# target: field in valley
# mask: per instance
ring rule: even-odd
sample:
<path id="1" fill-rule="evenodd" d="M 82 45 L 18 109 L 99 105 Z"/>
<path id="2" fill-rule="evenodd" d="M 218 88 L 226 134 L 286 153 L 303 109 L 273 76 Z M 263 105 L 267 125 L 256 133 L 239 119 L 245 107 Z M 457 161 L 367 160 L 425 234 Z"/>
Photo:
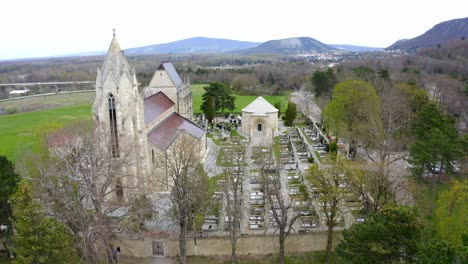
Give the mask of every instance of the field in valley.
<path id="1" fill-rule="evenodd" d="M 28 112 L 0 116 L 0 154 L 5 155 L 10 159 L 14 161 L 18 161 L 21 153 L 26 153 L 30 151 L 38 153 L 43 145 L 47 133 L 55 130 L 66 124 L 76 121 L 91 119 L 91 107 L 89 103 L 88 105 L 73 106 Z"/>
<path id="2" fill-rule="evenodd" d="M 38 153 L 40 150 L 45 137 L 49 132 L 61 127 L 66 124 L 78 121 L 91 119 L 91 105 L 94 98 L 94 92 L 81 92 L 83 93 L 64 94 L 53 94 L 45 96 L 32 97 L 14 100 L 6 100 L 0 101 L 0 106 L 4 111 L 12 114 L 4 115 L 0 115 L 0 154 L 5 155 L 10 159 L 17 162 L 21 158 L 17 155 L 30 151 Z M 204 90 L 205 84 L 192 84 L 194 113 L 201 113 L 200 107 Z M 236 95 L 236 106 L 235 113 L 240 113 L 242 108 L 246 106 L 256 98 L 256 96 L 245 96 Z M 286 108 L 288 100 L 287 96 L 265 96 L 266 100 L 273 104 L 277 102 L 281 102 L 283 112 Z"/>

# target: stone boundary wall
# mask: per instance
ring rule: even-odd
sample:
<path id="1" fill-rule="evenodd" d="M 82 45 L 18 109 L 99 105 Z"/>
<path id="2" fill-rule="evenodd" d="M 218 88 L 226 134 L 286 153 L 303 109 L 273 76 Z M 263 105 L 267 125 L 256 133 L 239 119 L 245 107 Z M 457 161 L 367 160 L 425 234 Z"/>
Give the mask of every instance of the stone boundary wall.
<path id="1" fill-rule="evenodd" d="M 163 242 L 165 256 L 173 257 L 179 255 L 179 243 L 176 237 L 165 238 L 152 237 L 154 238 L 134 239 L 121 239 L 113 244 L 120 246 L 123 255 L 138 257 L 153 257 L 152 242 Z M 229 237 L 212 237 L 196 238 L 196 246 L 193 237 L 187 239 L 187 255 L 191 256 L 195 255 L 200 256 L 231 255 L 231 246 Z M 263 236 L 242 236 L 237 239 L 237 249 L 236 253 L 239 255 L 245 255 L 249 254 L 258 255 L 277 254 L 279 249 L 279 243 L 278 236 L 269 235 Z M 296 252 L 320 251 L 325 250 L 327 238 L 326 232 L 314 232 L 305 234 L 290 234 L 285 243 L 285 253 Z M 336 246 L 341 238 L 341 230 L 334 232 L 334 246 Z"/>

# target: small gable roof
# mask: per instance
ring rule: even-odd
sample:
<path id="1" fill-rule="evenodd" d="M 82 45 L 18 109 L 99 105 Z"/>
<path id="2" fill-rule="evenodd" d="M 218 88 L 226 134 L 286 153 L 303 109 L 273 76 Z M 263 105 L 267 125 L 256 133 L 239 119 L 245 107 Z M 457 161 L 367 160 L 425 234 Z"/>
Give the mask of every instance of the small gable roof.
<path id="1" fill-rule="evenodd" d="M 178 113 L 174 112 L 157 126 L 156 128 L 149 132 L 148 137 L 148 141 L 156 146 L 160 149 L 165 150 L 170 146 L 180 133 L 184 131 L 197 138 L 201 138 L 205 132 L 202 128 L 193 123 L 189 120 L 179 115 Z"/>
<path id="2" fill-rule="evenodd" d="M 256 114 L 260 114 L 277 113 L 279 109 L 277 109 L 273 106 L 261 96 L 258 96 L 254 101 L 244 108 L 243 107 L 242 112 L 246 112 Z"/>
<path id="3" fill-rule="evenodd" d="M 166 71 L 176 87 L 178 88 L 182 85 L 182 81 L 179 75 L 173 65 L 170 61 L 166 61 L 161 63 L 157 70 L 162 70 L 164 69 Z"/>
<path id="4" fill-rule="evenodd" d="M 144 121 L 146 125 L 158 117 L 171 107 L 174 106 L 174 102 L 170 99 L 162 92 L 161 91 L 144 99 Z"/>

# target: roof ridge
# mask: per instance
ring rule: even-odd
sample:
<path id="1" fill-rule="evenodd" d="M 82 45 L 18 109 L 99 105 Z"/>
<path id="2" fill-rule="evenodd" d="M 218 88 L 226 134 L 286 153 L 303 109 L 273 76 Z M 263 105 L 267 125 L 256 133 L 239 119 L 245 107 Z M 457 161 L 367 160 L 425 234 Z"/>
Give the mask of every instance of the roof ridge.
<path id="1" fill-rule="evenodd" d="M 164 93 L 165 92 L 159 91 L 145 98 L 144 99 L 144 100 L 149 99 L 154 96 L 160 93 L 163 95 L 174 104 L 176 103 Z"/>
<path id="2" fill-rule="evenodd" d="M 151 133 L 163 124 L 168 119 L 175 114 L 177 114 L 176 112 L 172 112 L 172 113 L 158 123 L 157 125 L 147 132 L 147 134 L 150 134 Z"/>

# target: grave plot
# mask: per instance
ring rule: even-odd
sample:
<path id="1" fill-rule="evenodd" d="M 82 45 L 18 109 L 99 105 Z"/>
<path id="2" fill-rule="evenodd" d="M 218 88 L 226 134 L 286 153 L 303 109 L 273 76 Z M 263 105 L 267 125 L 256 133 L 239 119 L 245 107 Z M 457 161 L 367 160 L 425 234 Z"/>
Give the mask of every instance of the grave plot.
<path id="1" fill-rule="evenodd" d="M 261 188 L 252 188 L 250 194 L 250 204 L 249 227 L 250 230 L 255 230 L 264 229 L 265 225 L 264 216 L 264 209 L 265 199 L 264 194 Z"/>
<path id="2" fill-rule="evenodd" d="M 310 154 L 309 154 L 307 146 L 305 142 L 301 142 L 296 144 L 296 154 L 298 155 L 298 159 L 302 161 L 307 161 Z"/>
<path id="3" fill-rule="evenodd" d="M 272 196 L 272 201 L 270 201 L 269 220 L 269 226 L 272 227 L 277 227 L 278 225 L 278 224 L 274 216 L 274 212 L 272 211 L 275 211 L 278 217 L 281 218 L 282 214 L 279 203 L 276 197 L 274 196 Z"/>
<path id="4" fill-rule="evenodd" d="M 350 212 L 356 222 L 363 222 L 365 221 L 364 212 L 365 209 L 363 205 L 362 199 L 352 192 L 348 191 L 344 200 L 344 207 L 347 208 L 347 211 Z"/>
<path id="5" fill-rule="evenodd" d="M 291 147 L 289 146 L 285 148 L 283 146 L 281 149 L 280 156 L 281 160 L 281 164 L 295 164 L 294 153 Z"/>
<path id="6" fill-rule="evenodd" d="M 249 230 L 263 230 L 266 228 L 265 221 L 265 196 L 263 190 L 263 186 L 264 180 L 261 173 L 260 168 L 269 165 L 264 163 L 272 163 L 263 158 L 270 153 L 270 148 L 266 147 L 260 147 L 256 146 L 252 147 L 250 173 L 249 184 L 250 182 L 249 205 Z"/>
<path id="7" fill-rule="evenodd" d="M 255 168 L 253 169 L 259 168 L 262 166 L 269 165 L 273 165 L 274 163 L 273 159 L 266 159 L 264 158 L 266 154 L 268 154 L 270 151 L 271 150 L 267 147 L 252 147 L 252 152 L 251 159 L 252 163 L 251 164 L 251 168 Z"/>
<path id="8" fill-rule="evenodd" d="M 293 143 L 301 140 L 301 139 L 296 129 L 294 128 L 288 128 L 288 131 L 290 142 L 294 142 Z"/>
<path id="9" fill-rule="evenodd" d="M 293 201 L 295 210 L 299 215 L 300 222 L 301 226 L 301 228 L 305 230 L 319 227 L 319 217 L 316 211 L 311 202 L 300 198 L 295 198 Z"/>
<path id="10" fill-rule="evenodd" d="M 242 148 L 235 144 L 229 144 L 231 145 L 227 146 L 220 147 L 218 154 L 217 160 L 217 164 L 218 166 L 229 167 L 241 165 L 245 165 L 244 161 L 244 157 L 242 152 Z"/>
<path id="11" fill-rule="evenodd" d="M 264 229 L 265 225 L 264 216 L 265 218 L 265 210 L 263 206 L 253 206 L 250 208 L 249 215 L 249 229 L 252 230 L 259 230 Z"/>
<path id="12" fill-rule="evenodd" d="M 253 170 L 250 172 L 250 176 L 249 183 L 251 184 L 252 188 L 256 188 L 254 187 L 260 188 L 263 183 L 263 180 L 261 176 L 259 171 L 257 170 Z"/>
<path id="13" fill-rule="evenodd" d="M 260 188 L 258 189 L 253 187 L 250 193 L 250 205 L 255 206 L 263 206 L 264 204 L 264 194 Z"/>
<path id="14" fill-rule="evenodd" d="M 280 158 L 281 164 L 287 165 L 294 164 L 295 164 L 294 152 L 289 136 L 289 134 L 285 134 L 280 136 L 279 144 L 280 154 Z M 291 166 L 287 166 L 286 168 L 290 167 Z"/>
<path id="15" fill-rule="evenodd" d="M 245 162 L 245 153 L 244 149 L 240 144 L 238 140 L 227 140 L 225 145 L 221 146 L 218 155 L 218 160 L 220 160 L 221 167 L 223 167 L 223 177 L 229 176 L 222 180 L 217 180 L 218 186 L 223 193 L 222 210 L 223 217 L 219 218 L 224 222 L 220 224 L 222 230 L 227 231 L 229 230 L 229 224 L 232 224 L 234 221 L 238 223 L 240 229 L 241 227 L 240 222 L 241 224 L 242 215 L 229 215 L 226 206 L 229 198 L 231 202 L 230 205 L 234 207 L 237 200 L 238 204 L 242 209 L 244 206 L 244 193 L 249 191 L 244 190 Z M 226 178 L 230 182 L 225 182 Z"/>
<path id="16" fill-rule="evenodd" d="M 219 220 L 221 212 L 221 203 L 223 196 L 222 192 L 216 191 L 212 198 L 213 198 L 213 204 L 204 215 L 204 221 L 201 228 L 202 231 L 218 231 L 219 229 Z M 221 186 L 222 182 L 217 181 L 217 186 Z"/>
<path id="17" fill-rule="evenodd" d="M 228 231 L 229 229 L 229 224 L 233 224 L 235 220 L 236 220 L 234 215 L 229 216 L 227 213 L 227 212 L 226 208 L 222 208 L 224 209 L 223 212 L 225 212 L 224 219 L 224 231 Z M 243 201 L 242 196 L 242 186 L 238 186 L 238 191 L 240 195 L 240 197 L 238 197 L 240 203 L 242 206 Z M 233 207 L 234 203 L 234 197 L 231 192 L 229 196 L 224 198 L 229 199 L 230 199 L 231 204 Z M 236 227 L 240 229 L 241 217 L 239 214 L 239 219 L 237 219 L 238 226 Z M 225 202 L 224 205 L 228 202 Z"/>
<path id="18" fill-rule="evenodd" d="M 327 222 L 327 215 L 328 217 L 332 214 L 329 210 L 325 211 L 325 207 L 330 209 L 333 205 L 327 202 L 320 200 L 320 194 L 313 194 L 314 200 L 313 198 L 313 203 L 319 218 L 318 218 L 320 222 L 325 223 Z M 345 215 L 347 215 L 349 211 L 349 207 L 347 206 L 346 202 L 342 201 L 338 205 L 338 209 L 335 213 L 335 217 L 334 222 L 336 223 L 335 227 L 344 228 L 345 224 Z M 350 193 L 349 187 L 344 184 L 340 184 L 339 189 L 344 193 Z M 314 186 L 311 186 L 311 189 L 314 190 Z"/>

